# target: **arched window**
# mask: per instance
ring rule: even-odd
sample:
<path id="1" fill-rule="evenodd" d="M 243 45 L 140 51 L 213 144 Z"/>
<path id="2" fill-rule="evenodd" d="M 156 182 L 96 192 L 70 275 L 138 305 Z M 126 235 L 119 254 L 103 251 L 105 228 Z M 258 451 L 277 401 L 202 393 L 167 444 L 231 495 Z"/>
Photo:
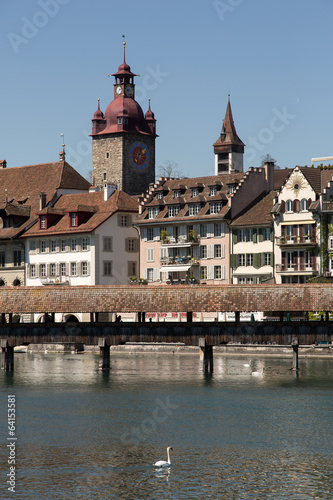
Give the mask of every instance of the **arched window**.
<path id="1" fill-rule="evenodd" d="M 292 212 L 293 210 L 293 204 L 292 200 L 287 200 L 286 203 L 286 211 L 288 212 Z"/>
<path id="2" fill-rule="evenodd" d="M 301 210 L 303 211 L 307 211 L 308 209 L 308 200 L 306 199 L 302 199 L 301 202 Z"/>

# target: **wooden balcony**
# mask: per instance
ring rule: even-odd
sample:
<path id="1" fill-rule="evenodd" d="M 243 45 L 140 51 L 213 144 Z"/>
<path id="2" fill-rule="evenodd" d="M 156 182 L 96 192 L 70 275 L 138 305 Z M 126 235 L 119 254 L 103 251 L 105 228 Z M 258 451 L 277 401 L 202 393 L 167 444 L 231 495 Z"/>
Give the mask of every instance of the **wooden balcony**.
<path id="1" fill-rule="evenodd" d="M 288 273 L 292 274 L 293 273 L 306 272 L 310 274 L 311 273 L 313 274 L 318 272 L 318 265 L 316 264 L 309 264 L 297 262 L 296 262 L 292 264 L 277 264 L 275 265 L 275 269 L 277 273 Z"/>
<path id="2" fill-rule="evenodd" d="M 275 241 L 276 245 L 286 247 L 305 246 L 312 247 L 316 246 L 317 242 L 315 237 L 310 235 L 306 235 L 302 236 L 285 236 L 275 237 Z"/>

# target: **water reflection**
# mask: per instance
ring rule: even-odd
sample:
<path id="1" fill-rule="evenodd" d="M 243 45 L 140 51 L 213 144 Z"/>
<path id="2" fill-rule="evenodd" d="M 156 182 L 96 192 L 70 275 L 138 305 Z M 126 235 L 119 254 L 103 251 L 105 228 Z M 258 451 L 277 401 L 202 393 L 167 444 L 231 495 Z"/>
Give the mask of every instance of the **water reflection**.
<path id="1" fill-rule="evenodd" d="M 17 400 L 18 474 L 19 499 L 90 499 L 94 498 L 135 500 L 176 499 L 273 499 L 333 499 L 332 481 L 333 383 L 332 359 L 301 359 L 298 377 L 291 371 L 291 359 L 215 356 L 213 375 L 200 372 L 199 357 L 190 355 L 126 354 L 111 354 L 111 372 L 98 372 L 98 355 L 33 354 L 16 356 L 15 373 L 0 373 L 3 402 L 14 391 Z M 173 446 L 172 467 L 157 471 L 152 465 L 159 457 L 163 457 L 167 446 Z M 7 474 L 6 449 L 0 449 L 1 472 Z M 3 439 L 7 434 L 4 417 L 0 422 Z M 262 377 L 254 377 L 251 372 L 263 369 Z"/>

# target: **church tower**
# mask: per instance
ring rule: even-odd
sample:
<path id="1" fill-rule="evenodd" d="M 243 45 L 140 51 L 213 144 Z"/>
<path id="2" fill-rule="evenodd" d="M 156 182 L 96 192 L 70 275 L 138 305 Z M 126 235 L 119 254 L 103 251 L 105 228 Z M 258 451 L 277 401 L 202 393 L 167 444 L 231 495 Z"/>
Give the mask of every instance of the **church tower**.
<path id="1" fill-rule="evenodd" d="M 144 116 L 141 106 L 135 101 L 135 86 L 134 79 L 135 75 L 125 60 L 125 48 L 126 44 L 124 41 L 124 61 L 119 67 L 117 72 L 111 76 L 115 77 L 114 86 L 114 98 L 107 108 L 104 115 L 101 110 L 99 100 L 97 109 L 92 120 L 92 151 L 93 185 L 102 188 L 105 183 L 115 185 L 130 195 L 139 195 L 146 191 L 150 183 L 155 182 L 155 155 L 156 121 L 149 102 L 149 108 Z"/>
<path id="2" fill-rule="evenodd" d="M 220 136 L 217 141 L 213 144 L 215 157 L 215 175 L 226 173 L 231 173 L 235 171 L 243 172 L 243 166 L 244 144 L 237 135 L 233 120 L 230 102 L 230 96 L 228 96 L 228 104 Z"/>

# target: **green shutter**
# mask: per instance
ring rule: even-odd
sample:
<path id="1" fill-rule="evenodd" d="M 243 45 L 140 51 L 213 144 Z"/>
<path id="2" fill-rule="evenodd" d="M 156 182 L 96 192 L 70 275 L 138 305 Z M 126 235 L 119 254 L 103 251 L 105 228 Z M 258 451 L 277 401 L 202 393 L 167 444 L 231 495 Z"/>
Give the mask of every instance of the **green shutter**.
<path id="1" fill-rule="evenodd" d="M 237 235 L 237 231 L 233 231 L 232 236 L 233 245 L 234 243 L 235 245 L 238 241 Z"/>
<path id="2" fill-rule="evenodd" d="M 261 267 L 261 258 L 262 254 L 258 253 L 256 253 L 254 254 L 253 263 L 254 267 L 257 268 Z"/>
<path id="3" fill-rule="evenodd" d="M 263 229 L 259 228 L 261 229 L 258 229 L 258 242 L 262 242 L 263 240 Z"/>
<path id="4" fill-rule="evenodd" d="M 270 235 L 270 239 L 273 243 L 274 239 L 274 232 L 272 227 L 271 230 Z"/>
<path id="5" fill-rule="evenodd" d="M 253 240 L 252 238 L 253 243 L 257 243 L 257 229 L 254 229 L 253 232 Z"/>
<path id="6" fill-rule="evenodd" d="M 237 267 L 238 255 L 239 254 L 231 254 L 230 257 L 230 266 L 231 268 L 235 268 Z"/>

